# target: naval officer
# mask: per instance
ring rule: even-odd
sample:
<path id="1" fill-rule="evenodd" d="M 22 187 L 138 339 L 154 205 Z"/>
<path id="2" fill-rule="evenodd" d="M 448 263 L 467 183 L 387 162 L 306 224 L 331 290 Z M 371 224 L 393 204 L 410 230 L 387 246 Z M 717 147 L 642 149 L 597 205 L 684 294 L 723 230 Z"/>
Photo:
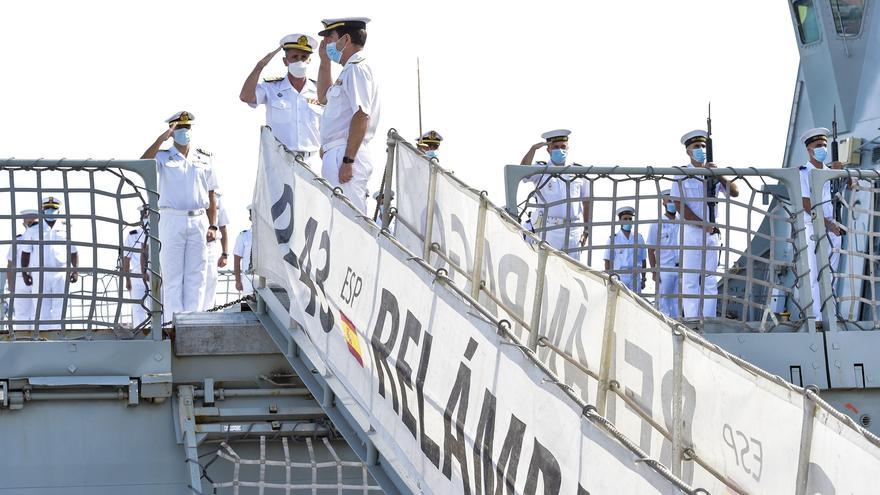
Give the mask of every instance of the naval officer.
<path id="1" fill-rule="evenodd" d="M 680 314 L 678 298 L 669 296 L 677 293 L 679 277 L 678 269 L 680 262 L 680 224 L 677 220 L 678 216 L 675 203 L 670 197 L 671 190 L 663 190 L 661 194 L 663 210 L 661 217 L 658 221 L 650 225 L 647 242 L 648 246 L 648 257 L 652 271 L 652 276 L 656 286 L 658 309 L 665 314 L 673 318 L 678 318 Z"/>
<path id="2" fill-rule="evenodd" d="M 422 134 L 416 142 L 417 148 L 429 158 L 438 158 L 438 151 L 443 139 L 443 138 L 437 131 L 431 130 Z"/>
<path id="3" fill-rule="evenodd" d="M 233 271 L 235 279 L 235 287 L 237 291 L 249 295 L 253 293 L 251 262 L 252 260 L 252 227 L 244 230 L 237 236 L 233 252 Z M 252 222 L 252 205 L 248 205 L 249 220 Z"/>
<path id="4" fill-rule="evenodd" d="M 323 19 L 324 29 L 318 33 L 323 39 L 319 48 L 320 62 L 318 82 L 319 100 L 326 105 L 321 121 L 322 176 L 334 187 L 339 187 L 352 203 L 363 212 L 366 212 L 367 185 L 373 168 L 368 146 L 378 127 L 380 110 L 379 95 L 375 77 L 363 51 L 367 38 L 367 18 Z M 331 83 L 331 61 L 340 64 L 343 68 L 337 79 Z"/>
<path id="5" fill-rule="evenodd" d="M 146 320 L 149 307 L 147 296 L 149 292 L 146 257 L 145 252 L 145 247 L 148 234 L 147 227 L 149 211 L 145 204 L 141 204 L 138 208 L 142 223 L 128 231 L 123 241 L 122 273 L 125 279 L 125 285 L 130 294 L 130 298 L 137 301 L 131 304 L 132 326 L 137 327 Z"/>
<path id="6" fill-rule="evenodd" d="M 677 176 L 672 186 L 670 195 L 683 219 L 683 238 L 681 259 L 682 301 L 683 317 L 688 318 L 717 317 L 717 300 L 719 276 L 717 272 L 720 256 L 721 236 L 717 225 L 709 221 L 715 214 L 711 211 L 716 207 L 711 202 L 719 193 L 735 198 L 739 194 L 737 185 L 722 177 L 713 177 L 711 181 L 701 176 L 683 176 Z M 685 148 L 690 161 L 684 168 L 715 168 L 715 163 L 706 163 L 706 144 L 708 140 L 708 132 L 701 130 L 694 130 L 683 135 L 680 141 Z"/>
<path id="7" fill-rule="evenodd" d="M 27 298 L 20 298 L 15 296 L 33 294 L 33 287 L 25 284 L 22 278 L 22 273 L 15 270 L 19 264 L 24 247 L 21 241 L 27 231 L 38 223 L 38 211 L 31 209 L 20 211 L 19 215 L 22 219 L 25 232 L 16 236 L 16 244 L 14 248 L 10 245 L 7 260 L 7 284 L 8 292 L 15 299 L 10 299 L 13 305 L 12 319 L 20 321 L 30 321 L 34 319 L 35 299 Z M 19 324 L 14 328 L 29 328 L 32 324 Z"/>
<path id="8" fill-rule="evenodd" d="M 176 312 L 199 310 L 203 301 L 206 287 L 207 261 L 207 243 L 215 239 L 218 228 L 216 224 L 216 199 L 213 191 L 217 189 L 211 153 L 191 147 L 191 134 L 194 114 L 181 110 L 166 120 L 168 127 L 145 152 L 141 159 L 156 158 L 159 183 L 159 198 L 158 205 L 160 210 L 159 237 L 161 244 L 160 258 L 163 288 L 163 318 L 168 322 Z M 161 145 L 169 138 L 173 138 L 173 146 L 166 150 L 160 150 Z"/>
<path id="9" fill-rule="evenodd" d="M 69 243 L 67 224 L 57 218 L 62 206 L 61 200 L 49 195 L 42 201 L 43 221 L 28 229 L 22 237 L 24 245 L 21 255 L 22 279 L 26 286 L 31 287 L 33 293 L 41 294 L 40 298 L 34 300 L 34 311 L 39 313 L 38 319 L 43 321 L 50 320 L 60 321 L 64 314 L 64 309 L 68 287 L 67 282 L 76 283 L 78 279 L 78 256 L 76 246 Z M 53 241 L 58 243 L 40 245 L 41 242 Z M 58 328 L 60 324 L 50 324 L 50 328 Z M 32 269 L 36 269 L 38 273 L 33 273 Z"/>
<path id="10" fill-rule="evenodd" d="M 304 161 L 314 168 L 319 164 L 318 153 L 320 142 L 319 126 L 323 108 L 318 99 L 317 87 L 313 80 L 307 79 L 307 68 L 317 44 L 316 39 L 304 34 L 297 33 L 288 35 L 281 39 L 279 46 L 260 60 L 245 81 L 240 93 L 240 100 L 255 108 L 261 104 L 266 106 L 266 123 L 272 130 L 274 136 L 291 151 L 303 157 Z M 287 71 L 283 77 L 268 78 L 258 83 L 261 72 L 276 54 L 284 50 L 283 62 Z"/>
<path id="11" fill-rule="evenodd" d="M 830 132 L 827 128 L 815 128 L 802 133 L 801 140 L 805 145 L 809 158 L 808 162 L 799 168 L 802 197 L 803 215 L 806 229 L 808 259 L 811 278 L 812 306 L 812 313 L 817 321 L 822 321 L 821 304 L 818 279 L 820 270 L 831 269 L 832 273 L 836 271 L 840 255 L 842 229 L 834 220 L 834 206 L 831 200 L 831 181 L 825 181 L 822 185 L 822 207 L 821 211 L 830 245 L 830 252 L 829 265 L 817 266 L 816 247 L 814 236 L 814 228 L 811 216 L 812 208 L 810 196 L 810 169 L 825 169 L 824 163 L 828 156 L 828 136 Z M 832 162 L 831 168 L 838 169 L 843 168 L 841 162 Z"/>
<path id="12" fill-rule="evenodd" d="M 587 225 L 590 214 L 590 185 L 587 180 L 570 176 L 555 176 L 547 174 L 536 174 L 522 180 L 534 184 L 534 189 L 530 194 L 537 205 L 530 213 L 524 227 L 533 232 L 543 228 L 551 230 L 541 230 L 541 238 L 556 249 L 566 251 L 573 259 L 580 259 L 580 251 L 575 249 L 585 244 L 589 233 L 586 227 L 570 225 L 577 222 Z M 556 166 L 564 166 L 567 160 L 570 131 L 565 128 L 542 133 L 542 141 L 532 146 L 521 160 L 521 165 Z M 545 146 L 550 157 L 549 163 L 534 160 L 535 153 Z"/>
<path id="13" fill-rule="evenodd" d="M 604 256 L 605 272 L 616 273 L 619 277 L 621 282 L 634 292 L 639 293 L 645 288 L 646 274 L 646 261 L 647 257 L 646 244 L 642 235 L 633 232 L 633 228 L 635 209 L 631 206 L 623 206 L 617 210 L 616 214 L 619 222 L 620 228 L 614 235 L 610 236 Z"/>

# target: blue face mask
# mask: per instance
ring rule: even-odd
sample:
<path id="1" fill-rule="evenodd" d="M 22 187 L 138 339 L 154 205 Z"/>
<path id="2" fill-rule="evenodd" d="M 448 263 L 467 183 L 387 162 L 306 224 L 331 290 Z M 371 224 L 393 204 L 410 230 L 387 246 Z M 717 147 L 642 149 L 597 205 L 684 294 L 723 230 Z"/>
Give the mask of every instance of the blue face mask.
<path id="1" fill-rule="evenodd" d="M 676 211 L 676 207 L 675 203 L 671 202 L 668 202 L 666 206 L 666 211 L 669 213 L 674 214 Z"/>
<path id="2" fill-rule="evenodd" d="M 438 158 L 438 152 L 435 150 L 429 150 L 425 152 L 425 155 L 430 158 Z"/>
<path id="3" fill-rule="evenodd" d="M 325 49 L 326 47 L 326 52 L 330 60 L 337 63 L 341 63 L 342 52 L 337 49 L 336 42 L 326 43 Z"/>
<path id="4" fill-rule="evenodd" d="M 551 162 L 556 165 L 564 165 L 566 160 L 567 154 L 567 150 L 559 149 L 554 149 L 550 151 Z"/>
<path id="5" fill-rule="evenodd" d="M 44 211 L 44 215 L 47 216 L 51 217 L 57 215 L 58 211 L 58 209 L 52 208 L 48 208 L 43 210 Z"/>
<path id="6" fill-rule="evenodd" d="M 625 223 L 621 224 L 621 229 L 625 232 L 630 232 L 632 229 L 632 224 L 630 223 Z"/>
<path id="7" fill-rule="evenodd" d="M 191 129 L 182 129 L 175 129 L 173 132 L 173 139 L 175 143 L 184 146 L 188 145 L 190 143 L 191 135 Z"/>
<path id="8" fill-rule="evenodd" d="M 824 163 L 827 157 L 827 146 L 821 146 L 813 149 L 813 155 L 815 159 L 819 161 Z"/>
<path id="9" fill-rule="evenodd" d="M 692 152 L 693 159 L 697 161 L 699 163 L 704 163 L 706 160 L 706 154 L 704 149 L 702 148 L 694 148 Z"/>

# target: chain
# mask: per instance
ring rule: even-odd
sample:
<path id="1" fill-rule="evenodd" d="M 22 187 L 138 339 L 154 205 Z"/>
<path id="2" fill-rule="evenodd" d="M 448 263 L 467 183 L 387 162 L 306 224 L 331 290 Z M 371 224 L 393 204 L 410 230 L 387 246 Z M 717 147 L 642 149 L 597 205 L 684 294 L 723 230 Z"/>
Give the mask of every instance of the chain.
<path id="1" fill-rule="evenodd" d="M 255 297 L 251 294 L 249 294 L 235 300 L 227 302 L 227 303 L 215 306 L 212 308 L 206 310 L 206 312 L 216 312 L 221 310 L 226 309 L 240 303 L 254 301 Z M 171 326 L 174 321 L 170 320 L 162 323 L 163 328 Z"/>

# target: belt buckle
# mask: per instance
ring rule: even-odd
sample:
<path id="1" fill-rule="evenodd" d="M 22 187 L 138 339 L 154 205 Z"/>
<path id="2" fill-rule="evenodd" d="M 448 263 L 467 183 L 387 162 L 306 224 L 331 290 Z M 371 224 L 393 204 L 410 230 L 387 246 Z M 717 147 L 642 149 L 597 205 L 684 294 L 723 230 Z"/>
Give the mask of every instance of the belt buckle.
<path id="1" fill-rule="evenodd" d="M 193 217 L 198 216 L 198 210 L 188 210 L 187 213 L 188 216 Z"/>

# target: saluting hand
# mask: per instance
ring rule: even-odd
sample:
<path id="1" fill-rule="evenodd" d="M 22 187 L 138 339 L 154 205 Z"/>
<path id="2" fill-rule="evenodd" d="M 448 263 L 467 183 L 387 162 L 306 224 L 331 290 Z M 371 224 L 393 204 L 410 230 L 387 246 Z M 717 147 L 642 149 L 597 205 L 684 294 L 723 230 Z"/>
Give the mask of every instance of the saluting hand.
<path id="1" fill-rule="evenodd" d="M 318 52 L 320 61 L 322 63 L 329 63 L 330 61 L 328 54 L 327 56 L 326 47 L 326 40 L 322 39 L 321 43 L 320 43 Z"/>
<path id="2" fill-rule="evenodd" d="M 275 55 L 281 51 L 281 46 L 278 46 L 277 48 L 267 54 L 260 62 L 261 65 L 264 66 L 268 64 Z"/>
<path id="3" fill-rule="evenodd" d="M 161 136 L 162 141 L 164 141 L 172 137 L 173 133 L 173 132 L 177 127 L 178 123 L 174 121 L 170 126 Z"/>

